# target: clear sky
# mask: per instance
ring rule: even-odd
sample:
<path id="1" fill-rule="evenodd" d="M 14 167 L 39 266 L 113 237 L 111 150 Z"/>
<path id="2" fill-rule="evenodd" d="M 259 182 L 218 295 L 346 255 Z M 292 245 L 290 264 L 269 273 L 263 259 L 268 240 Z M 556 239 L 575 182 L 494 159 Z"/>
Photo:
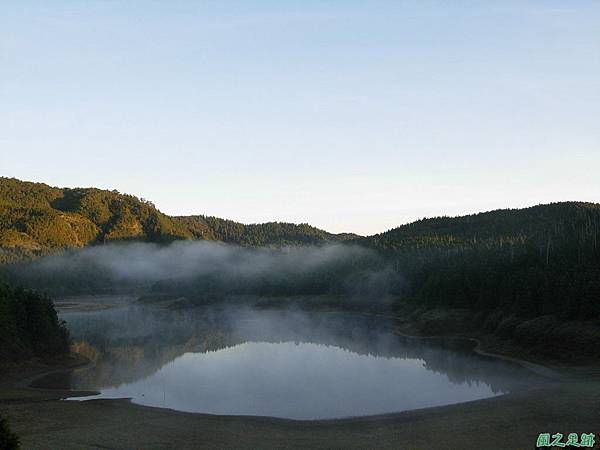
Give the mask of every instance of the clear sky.
<path id="1" fill-rule="evenodd" d="M 0 175 L 64 186 L 96 186 L 147 197 L 167 214 L 209 214 L 247 222 L 276 220 L 309 223 L 333 231 L 375 233 L 424 216 L 450 215 L 564 200 L 600 201 L 600 0 L 382 1 L 344 0 L 86 1 L 49 1 L 5 0 L 0 3 Z"/>

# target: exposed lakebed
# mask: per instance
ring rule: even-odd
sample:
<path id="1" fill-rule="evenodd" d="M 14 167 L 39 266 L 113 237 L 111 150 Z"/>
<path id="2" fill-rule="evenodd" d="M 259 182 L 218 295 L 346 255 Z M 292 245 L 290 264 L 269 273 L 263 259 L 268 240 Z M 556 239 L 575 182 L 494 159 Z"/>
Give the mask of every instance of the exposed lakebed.
<path id="1" fill-rule="evenodd" d="M 63 313 L 79 350 L 95 362 L 93 366 L 68 373 L 50 375 L 35 382 L 34 386 L 98 391 L 98 395 L 76 398 L 82 400 L 101 398 L 131 398 L 134 403 L 191 412 L 232 415 L 253 415 L 300 419 L 320 419 L 388 413 L 469 401 L 508 393 L 544 383 L 543 379 L 515 364 L 475 354 L 466 340 L 436 340 L 404 338 L 395 333 L 393 320 L 347 314 L 215 309 L 197 309 L 182 311 L 167 311 L 135 306 L 122 306 L 109 310 Z"/>

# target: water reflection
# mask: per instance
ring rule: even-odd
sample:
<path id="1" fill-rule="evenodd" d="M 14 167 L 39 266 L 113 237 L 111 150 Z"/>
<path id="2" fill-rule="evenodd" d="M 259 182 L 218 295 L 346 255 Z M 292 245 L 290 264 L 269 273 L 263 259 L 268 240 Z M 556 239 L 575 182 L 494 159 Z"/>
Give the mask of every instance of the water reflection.
<path id="1" fill-rule="evenodd" d="M 512 364 L 476 355 L 459 340 L 434 341 L 406 339 L 393 334 L 393 322 L 369 317 L 340 314 L 308 314 L 299 312 L 200 310 L 180 312 L 152 310 L 140 307 L 125 307 L 116 310 L 64 314 L 80 351 L 95 362 L 95 368 L 75 371 L 64 382 L 69 388 L 98 390 L 102 398 L 130 397 L 137 403 L 186 411 L 226 414 L 264 415 L 299 419 L 340 417 L 384 413 L 479 399 L 524 388 L 540 382 L 535 375 Z M 56 384 L 57 380 L 41 380 L 40 385 L 47 383 Z"/>

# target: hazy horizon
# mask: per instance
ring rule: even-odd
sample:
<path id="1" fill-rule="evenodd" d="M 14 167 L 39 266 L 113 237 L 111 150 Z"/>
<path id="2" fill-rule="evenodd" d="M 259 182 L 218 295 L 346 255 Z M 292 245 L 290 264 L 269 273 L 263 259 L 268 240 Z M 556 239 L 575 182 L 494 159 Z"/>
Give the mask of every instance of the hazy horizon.
<path id="1" fill-rule="evenodd" d="M 310 224 L 331 232 L 377 233 L 427 216 L 457 215 L 561 201 L 600 201 L 600 186 L 596 173 L 600 163 L 600 77 L 600 2 L 586 0 L 565 3 L 556 0 L 494 1 L 384 1 L 368 4 L 356 1 L 252 2 L 88 2 L 6 1 L 0 8 L 0 175 L 65 187 L 93 187 L 113 189 L 150 200 L 168 215 L 204 214 L 249 223 L 276 221 Z"/>

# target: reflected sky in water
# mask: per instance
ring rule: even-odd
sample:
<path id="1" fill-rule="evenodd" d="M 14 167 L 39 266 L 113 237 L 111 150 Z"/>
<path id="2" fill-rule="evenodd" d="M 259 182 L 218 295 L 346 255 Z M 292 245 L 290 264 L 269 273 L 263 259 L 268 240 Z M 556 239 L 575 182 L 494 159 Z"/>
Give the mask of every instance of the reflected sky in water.
<path id="1" fill-rule="evenodd" d="M 474 400 L 528 388 L 542 382 L 539 378 L 517 365 L 476 355 L 463 340 L 435 340 L 406 338 L 395 333 L 393 321 L 350 314 L 320 314 L 292 311 L 219 310 L 159 311 L 134 306 L 120 309 L 81 314 L 64 314 L 79 350 L 94 362 L 94 367 L 77 370 L 60 379 L 53 377 L 37 381 L 37 386 L 98 390 L 100 395 L 83 398 L 130 398 L 137 404 L 213 414 L 270 416 L 297 419 L 320 419 L 388 413 Z"/>
<path id="2" fill-rule="evenodd" d="M 379 357 L 370 355 L 360 355 L 337 347 L 306 343 L 276 343 L 252 342 L 208 353 L 186 353 L 173 360 L 148 377 L 113 388 L 105 388 L 97 398 L 131 397 L 135 403 L 170 408 L 183 411 L 222 414 L 260 415 L 302 419 L 328 418 L 374 414 L 427 407 L 478 399 L 493 396 L 490 386 L 483 383 L 451 383 L 447 376 L 424 369 L 424 360 Z"/>

